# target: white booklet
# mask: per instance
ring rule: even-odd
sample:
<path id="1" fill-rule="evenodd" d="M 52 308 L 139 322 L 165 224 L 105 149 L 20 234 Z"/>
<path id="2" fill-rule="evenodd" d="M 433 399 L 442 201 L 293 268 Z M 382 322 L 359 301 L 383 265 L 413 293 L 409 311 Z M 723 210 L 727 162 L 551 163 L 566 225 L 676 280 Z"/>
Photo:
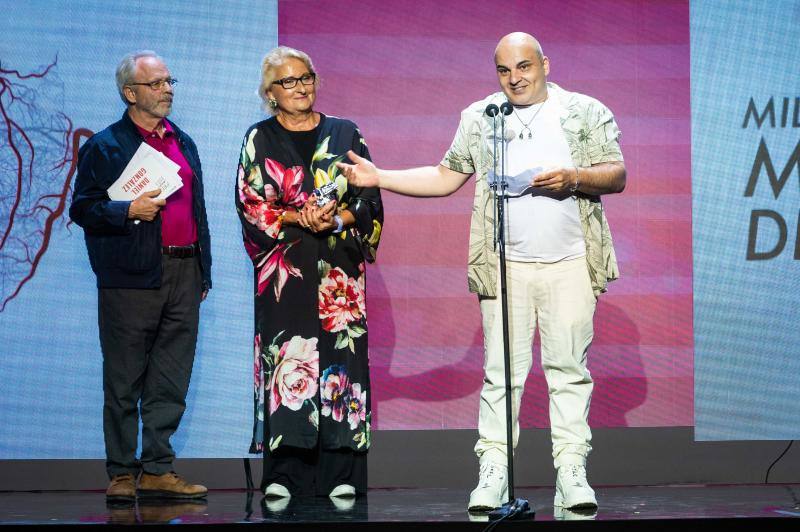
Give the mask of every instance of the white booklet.
<path id="1" fill-rule="evenodd" d="M 538 166 L 531 169 L 526 170 L 519 174 L 512 176 L 506 176 L 507 187 L 506 192 L 508 196 L 513 197 L 520 196 L 532 187 L 532 182 L 534 177 L 545 170 L 545 167 Z M 494 183 L 495 177 L 493 171 L 490 169 L 487 177 L 490 184 Z"/>
<path id="2" fill-rule="evenodd" d="M 107 190 L 110 200 L 134 200 L 145 192 L 161 188 L 158 199 L 165 199 L 182 187 L 183 183 L 178 173 L 180 166 L 150 146 L 146 142 L 142 142 L 139 148 L 118 179 Z"/>

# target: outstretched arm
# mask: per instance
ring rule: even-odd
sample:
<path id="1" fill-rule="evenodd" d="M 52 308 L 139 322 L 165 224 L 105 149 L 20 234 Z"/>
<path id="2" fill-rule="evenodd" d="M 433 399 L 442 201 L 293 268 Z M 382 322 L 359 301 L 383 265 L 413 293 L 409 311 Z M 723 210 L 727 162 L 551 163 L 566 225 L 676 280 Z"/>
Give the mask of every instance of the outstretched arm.
<path id="1" fill-rule="evenodd" d="M 347 156 L 356 164 L 337 163 L 338 167 L 352 185 L 360 187 L 376 187 L 409 196 L 428 197 L 446 196 L 458 190 L 467 180 L 471 174 L 466 174 L 454 171 L 441 165 L 421 167 L 402 170 L 385 170 L 377 168 L 372 162 L 349 151 Z"/>

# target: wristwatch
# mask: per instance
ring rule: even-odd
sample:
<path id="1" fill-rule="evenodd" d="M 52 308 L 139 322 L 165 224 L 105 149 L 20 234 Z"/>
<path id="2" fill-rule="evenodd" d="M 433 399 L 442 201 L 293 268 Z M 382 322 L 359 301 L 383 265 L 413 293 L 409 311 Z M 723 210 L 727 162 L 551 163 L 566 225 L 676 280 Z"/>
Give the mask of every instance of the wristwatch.
<path id="1" fill-rule="evenodd" d="M 337 224 L 337 228 L 332 231 L 334 233 L 341 233 L 343 230 L 343 221 L 340 215 L 336 214 L 333 219 Z"/>

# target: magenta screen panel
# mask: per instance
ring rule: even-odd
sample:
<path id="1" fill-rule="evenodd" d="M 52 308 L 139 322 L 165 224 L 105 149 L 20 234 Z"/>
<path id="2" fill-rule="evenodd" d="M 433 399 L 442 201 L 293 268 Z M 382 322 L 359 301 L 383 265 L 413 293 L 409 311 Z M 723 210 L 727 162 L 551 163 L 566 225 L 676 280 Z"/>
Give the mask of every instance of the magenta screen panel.
<path id="1" fill-rule="evenodd" d="M 498 89 L 492 58 L 495 43 L 506 33 L 523 30 L 537 36 L 551 62 L 550 79 L 565 88 L 592 95 L 608 105 L 618 119 L 628 174 L 625 193 L 604 199 L 623 276 L 600 299 L 595 320 L 595 338 L 588 363 L 596 383 L 590 421 L 593 427 L 693 425 L 693 364 L 691 228 L 689 7 L 687 2 L 642 1 L 539 1 L 497 2 L 450 0 L 386 2 L 380 0 L 324 2 L 295 0 L 279 2 L 278 42 L 309 52 L 322 81 L 317 110 L 353 120 L 361 127 L 377 165 L 392 168 L 438 164 L 454 135 L 462 108 Z M 376 265 L 368 270 L 368 308 L 375 426 L 380 429 L 452 429 L 476 427 L 479 390 L 482 383 L 483 344 L 477 298 L 467 290 L 466 271 L 468 228 L 474 184 L 471 180 L 453 196 L 440 199 L 416 199 L 385 193 L 386 223 Z M 522 427 L 548 427 L 547 390 L 534 345 L 534 367 L 527 382 L 521 415 Z"/>

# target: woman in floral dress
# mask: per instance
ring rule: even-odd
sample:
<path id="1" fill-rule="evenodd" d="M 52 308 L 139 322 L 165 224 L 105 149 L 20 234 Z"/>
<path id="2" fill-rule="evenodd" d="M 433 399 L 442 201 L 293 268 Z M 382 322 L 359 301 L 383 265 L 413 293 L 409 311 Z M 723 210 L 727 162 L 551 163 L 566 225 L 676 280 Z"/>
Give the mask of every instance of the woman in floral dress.
<path id="1" fill-rule="evenodd" d="M 379 190 L 350 187 L 334 163 L 343 160 L 348 149 L 369 158 L 367 147 L 356 125 L 349 121 L 324 115 L 313 110 L 317 81 L 311 60 L 304 52 L 280 46 L 264 57 L 259 93 L 274 116 L 250 127 L 245 135 L 238 170 L 235 204 L 242 224 L 245 248 L 254 265 L 255 318 L 254 355 L 254 430 L 250 452 L 264 452 L 262 487 L 269 498 L 308 495 L 353 496 L 367 491 L 366 452 L 370 444 L 370 391 L 365 295 L 365 261 L 374 261 L 383 219 Z M 319 203 L 313 190 L 327 184 L 335 200 Z"/>

